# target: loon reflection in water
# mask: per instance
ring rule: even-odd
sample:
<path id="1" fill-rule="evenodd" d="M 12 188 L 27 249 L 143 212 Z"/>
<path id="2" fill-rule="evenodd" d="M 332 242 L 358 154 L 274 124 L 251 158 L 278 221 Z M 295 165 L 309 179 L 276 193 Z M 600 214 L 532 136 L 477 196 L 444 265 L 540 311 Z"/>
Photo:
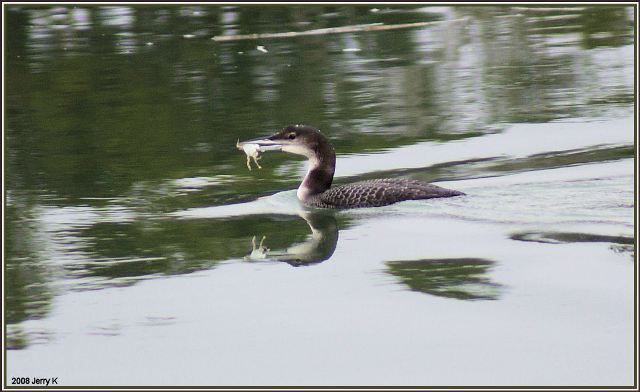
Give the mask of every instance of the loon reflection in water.
<path id="1" fill-rule="evenodd" d="M 272 250 L 263 244 L 267 236 L 263 236 L 258 245 L 255 236 L 252 240 L 252 249 L 250 253 L 244 257 L 245 260 L 252 261 L 273 260 L 283 262 L 295 267 L 313 265 L 329 259 L 335 251 L 337 245 L 339 233 L 337 222 L 335 217 L 332 213 L 318 212 L 304 212 L 299 214 L 307 224 L 312 234 L 304 241 L 293 245 L 283 250 Z"/>
<path id="2" fill-rule="evenodd" d="M 309 168 L 304 179 L 297 191 L 297 197 L 304 203 L 311 206 L 325 208 L 354 208 L 383 206 L 406 200 L 414 200 L 458 196 L 465 193 L 440 187 L 420 181 L 407 179 L 377 179 L 363 181 L 331 188 L 335 169 L 336 157 L 334 149 L 328 139 L 318 130 L 310 126 L 298 125 L 289 125 L 280 132 L 266 138 L 260 138 L 237 143 L 238 148 L 255 144 L 257 152 L 276 151 L 282 151 L 305 156 L 309 161 Z"/>

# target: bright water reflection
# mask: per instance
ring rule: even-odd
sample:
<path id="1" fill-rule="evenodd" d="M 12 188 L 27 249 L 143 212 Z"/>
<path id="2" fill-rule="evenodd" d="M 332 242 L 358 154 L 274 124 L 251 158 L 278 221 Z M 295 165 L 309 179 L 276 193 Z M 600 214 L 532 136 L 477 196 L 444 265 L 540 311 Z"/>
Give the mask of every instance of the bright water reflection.
<path id="1" fill-rule="evenodd" d="M 5 80 L 5 288 L 9 376 L 54 374 L 66 385 L 624 385 L 632 384 L 634 214 L 634 8 L 619 6 L 516 7 L 324 6 L 10 6 L 6 7 Z M 271 133 L 288 123 L 317 125 L 329 136 L 338 151 L 337 183 L 381 176 L 401 176 L 437 182 L 469 194 L 464 198 L 408 202 L 377 209 L 331 212 L 308 209 L 297 202 L 294 190 L 305 168 L 298 158 L 276 154 L 265 155 L 261 169 L 248 172 L 235 141 Z M 373 23 L 392 23 L 443 22 L 420 28 L 216 43 L 211 36 L 307 30 Z M 181 358 L 182 367 L 169 362 L 169 358 Z"/>

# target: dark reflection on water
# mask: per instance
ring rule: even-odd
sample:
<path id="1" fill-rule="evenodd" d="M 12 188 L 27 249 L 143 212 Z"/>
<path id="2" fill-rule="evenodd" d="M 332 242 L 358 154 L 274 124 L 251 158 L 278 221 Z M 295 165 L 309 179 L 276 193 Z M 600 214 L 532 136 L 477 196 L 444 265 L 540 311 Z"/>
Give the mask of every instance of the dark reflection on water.
<path id="1" fill-rule="evenodd" d="M 592 242 L 605 242 L 617 244 L 632 245 L 634 244 L 634 238 L 623 236 L 617 236 L 599 235 L 584 233 L 554 232 L 530 232 L 528 233 L 522 233 L 514 234 L 510 237 L 515 240 L 539 242 L 544 243 L 557 243 Z"/>
<path id="2" fill-rule="evenodd" d="M 309 219 L 270 216 L 182 221 L 155 219 L 159 213 L 198 206 L 229 204 L 295 186 L 299 176 L 289 156 L 271 156 L 259 176 L 249 176 L 235 146 L 236 140 L 270 133 L 288 123 L 305 122 L 319 127 L 331 137 L 339 154 L 357 154 L 410 145 L 420 141 L 453 142 L 501 131 L 506 124 L 633 114 L 633 89 L 621 51 L 633 43 L 633 7 L 574 6 L 553 10 L 530 7 L 454 7 L 386 6 L 374 13 L 371 6 L 324 6 L 30 5 L 7 5 L 5 17 L 5 315 L 9 325 L 46 316 L 60 287 L 83 289 L 129 284 L 148 277 L 185 273 L 214 267 L 218 262 L 245 256 L 253 236 L 283 254 L 272 256 L 295 265 L 321 262 L 331 256 L 337 240 L 337 227 L 331 216 L 313 216 Z M 601 151 L 578 151 L 575 155 L 530 157 L 505 163 L 498 158 L 439 165 L 395 173 L 442 179 L 632 157 L 633 149 L 623 146 Z M 209 39 L 215 35 L 293 31 L 371 23 L 406 23 L 424 21 L 453 21 L 428 28 L 216 44 Z M 284 260 L 287 247 L 309 244 L 305 255 Z M 309 236 L 309 228 L 325 233 L 320 242 Z"/>
<path id="3" fill-rule="evenodd" d="M 329 131 L 339 143 L 339 153 L 372 150 L 411 143 L 417 140 L 446 140 L 477 135 L 503 122 L 540 122 L 569 117 L 588 117 L 601 113 L 602 103 L 626 96 L 626 105 L 634 95 L 574 53 L 584 45 L 604 47 L 632 44 L 627 8 L 576 7 L 574 11 L 540 12 L 498 7 L 450 8 L 452 15 L 470 17 L 466 24 L 453 23 L 426 41 L 412 29 L 389 32 L 323 36 L 262 42 L 270 52 L 257 52 L 255 42 L 240 41 L 214 45 L 208 38 L 215 34 L 294 30 L 345 24 L 443 19 L 447 16 L 402 7 L 402 12 L 374 14 L 366 7 L 170 7 L 13 7 L 9 9 L 7 24 L 7 181 L 10 189 L 23 189 L 33 193 L 43 189 L 60 197 L 59 203 L 73 204 L 83 197 L 123 197 L 138 181 L 181 177 L 198 172 L 236 174 L 242 169 L 232 148 L 233 141 L 272 131 L 290 122 L 307 122 Z M 559 31 L 547 27 L 556 15 L 571 15 L 571 25 Z M 361 52 L 341 52 L 354 46 Z M 183 35 L 196 32 L 197 38 L 189 39 Z"/>
<path id="4" fill-rule="evenodd" d="M 603 235 L 584 233 L 562 232 L 524 232 L 522 233 L 516 233 L 511 236 L 511 239 L 522 241 L 537 242 L 551 244 L 560 244 L 586 242 L 591 243 L 602 242 L 607 243 L 611 243 L 610 249 L 617 253 L 628 253 L 633 261 L 635 258 L 635 237 Z"/>
<path id="5" fill-rule="evenodd" d="M 492 282 L 487 276 L 494 262 L 490 260 L 469 258 L 462 259 L 434 259 L 399 261 L 387 261 L 388 271 L 412 290 L 442 297 L 466 300 L 493 300 L 498 299 L 502 290 L 502 285 Z"/>
<path id="6" fill-rule="evenodd" d="M 19 322 L 28 319 L 44 317 L 48 312 L 55 292 L 50 286 L 50 281 L 55 278 L 55 269 L 44 262 L 40 256 L 41 251 L 38 247 L 37 229 L 27 224 L 6 224 L 4 235 L 4 244 L 6 253 L 4 275 L 4 285 L 6 294 L 4 305 L 6 322 L 10 324 Z M 7 206 L 5 210 L 5 222 L 16 222 L 18 213 L 15 207 Z"/>
<path id="7" fill-rule="evenodd" d="M 77 231 L 77 238 L 82 239 L 83 247 L 79 251 L 86 250 L 86 260 L 64 266 L 66 272 L 81 284 L 74 286 L 75 289 L 92 289 L 114 285 L 131 284 L 142 278 L 163 275 L 183 274 L 214 267 L 221 261 L 242 259 L 251 243 L 251 233 L 257 233 L 268 238 L 269 247 L 287 249 L 282 251 L 272 251 L 259 256 L 257 251 L 251 259 L 263 259 L 283 261 L 297 266 L 317 263 L 328 259 L 334 252 L 338 237 L 338 225 L 335 217 L 329 213 L 305 213 L 302 218 L 282 215 L 257 215 L 228 219 L 202 219 L 174 221 L 160 220 L 153 222 L 136 221 L 131 223 L 99 223 Z M 349 225 L 348 220 L 342 219 L 342 225 Z"/>
<path id="8" fill-rule="evenodd" d="M 10 324 L 46 316 L 55 292 L 54 287 L 61 284 L 72 290 L 92 290 L 115 286 L 128 286 L 143 279 L 190 273 L 214 267 L 222 261 L 229 260 L 241 261 L 250 247 L 252 232 L 268 237 L 268 243 L 274 250 L 261 255 L 255 252 L 244 260 L 265 260 L 285 262 L 293 266 L 312 265 L 329 259 L 335 250 L 338 238 L 338 222 L 331 212 L 318 211 L 305 213 L 300 216 L 274 215 L 256 215 L 227 219 L 168 220 L 155 218 L 123 222 L 105 222 L 69 227 L 63 238 L 64 253 L 58 256 L 52 250 L 40 252 L 30 248 L 29 227 L 8 226 L 5 245 L 10 256 L 6 263 L 6 279 L 8 292 L 6 304 L 6 318 Z M 53 268 L 47 263 L 50 256 L 57 257 L 60 264 Z M 350 219 L 340 218 L 341 227 L 350 226 Z"/>

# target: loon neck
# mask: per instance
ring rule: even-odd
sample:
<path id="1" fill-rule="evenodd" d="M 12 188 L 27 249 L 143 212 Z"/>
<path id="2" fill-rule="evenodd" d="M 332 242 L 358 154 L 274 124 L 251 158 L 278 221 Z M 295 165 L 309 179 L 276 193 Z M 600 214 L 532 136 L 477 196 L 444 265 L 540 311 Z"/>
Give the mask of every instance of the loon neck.
<path id="1" fill-rule="evenodd" d="M 331 185 L 335 171 L 335 167 L 336 157 L 333 148 L 328 144 L 318 146 L 309 157 L 309 165 L 308 170 L 302 182 L 297 191 L 297 197 L 302 201 L 307 201 L 314 196 L 322 193 L 329 189 Z"/>

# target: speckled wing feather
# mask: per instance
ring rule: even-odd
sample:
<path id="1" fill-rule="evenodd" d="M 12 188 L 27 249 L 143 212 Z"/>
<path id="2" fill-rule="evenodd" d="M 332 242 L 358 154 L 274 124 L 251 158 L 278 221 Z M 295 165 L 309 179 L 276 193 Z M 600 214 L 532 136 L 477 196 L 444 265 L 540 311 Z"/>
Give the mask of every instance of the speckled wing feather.
<path id="1" fill-rule="evenodd" d="M 314 197 L 309 202 L 310 205 L 326 208 L 350 208 L 377 207 L 392 204 L 400 201 L 424 199 L 464 195 L 464 193 L 440 187 L 420 181 L 407 179 L 374 179 L 335 187 L 330 189 L 325 192 Z"/>

